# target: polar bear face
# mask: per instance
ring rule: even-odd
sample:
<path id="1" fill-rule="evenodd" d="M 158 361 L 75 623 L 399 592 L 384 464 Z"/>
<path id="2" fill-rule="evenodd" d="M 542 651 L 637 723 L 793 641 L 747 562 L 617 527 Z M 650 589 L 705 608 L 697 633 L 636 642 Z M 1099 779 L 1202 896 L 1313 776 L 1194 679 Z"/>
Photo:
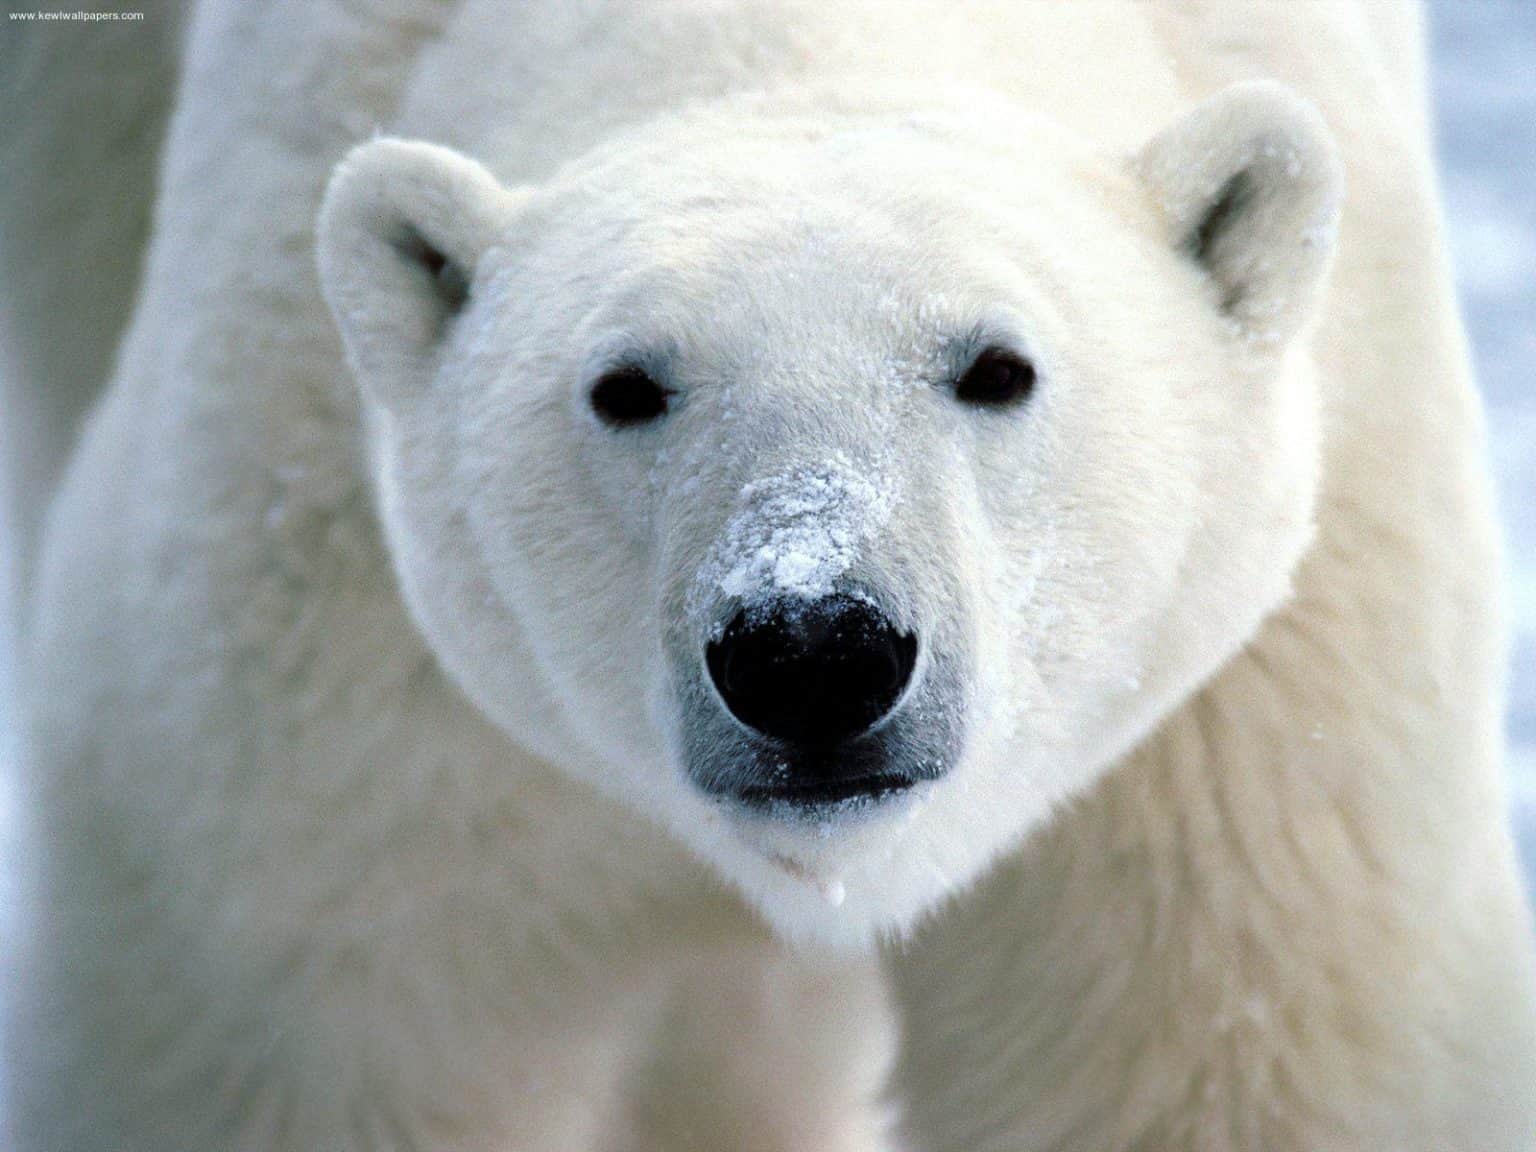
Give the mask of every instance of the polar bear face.
<path id="1" fill-rule="evenodd" d="M 1327 135 L 1308 110 L 1279 89 L 1249 86 L 1223 93 L 1128 158 L 1102 158 L 1016 110 L 914 116 L 877 109 L 836 114 L 745 104 L 651 125 L 577 162 L 544 187 L 505 187 L 474 160 L 430 145 L 383 139 L 360 147 L 337 171 L 321 218 L 320 268 L 363 398 L 382 521 L 409 608 L 441 661 L 483 711 L 519 742 L 658 822 L 737 883 L 786 934 L 852 945 L 901 929 L 1086 786 L 1238 649 L 1281 598 L 1308 538 L 1316 470 L 1315 396 L 1300 343 L 1331 248 L 1340 182 Z"/>

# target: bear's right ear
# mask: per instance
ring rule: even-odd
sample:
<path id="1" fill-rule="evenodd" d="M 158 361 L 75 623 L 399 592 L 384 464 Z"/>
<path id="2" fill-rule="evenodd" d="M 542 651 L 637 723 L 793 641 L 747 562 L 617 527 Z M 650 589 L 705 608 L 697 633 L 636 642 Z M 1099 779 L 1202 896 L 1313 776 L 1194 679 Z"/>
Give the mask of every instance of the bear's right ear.
<path id="1" fill-rule="evenodd" d="M 435 372 L 439 347 L 454 317 L 467 305 L 480 255 L 505 231 L 521 199 L 477 163 L 450 149 L 420 142 L 381 138 L 356 147 L 335 169 L 323 202 L 317 228 L 318 261 L 322 291 L 340 329 L 350 364 L 361 385 L 386 405 L 428 382 Z"/>

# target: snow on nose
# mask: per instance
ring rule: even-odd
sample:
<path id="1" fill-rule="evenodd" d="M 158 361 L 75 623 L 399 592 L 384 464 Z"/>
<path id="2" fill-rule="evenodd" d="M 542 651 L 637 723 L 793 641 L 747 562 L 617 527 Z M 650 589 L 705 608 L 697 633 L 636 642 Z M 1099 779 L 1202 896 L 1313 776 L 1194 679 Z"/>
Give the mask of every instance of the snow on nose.
<path id="1" fill-rule="evenodd" d="M 822 463 L 798 465 L 743 485 L 736 509 L 698 577 L 703 600 L 718 603 L 721 597 L 749 609 L 787 601 L 817 601 L 831 595 L 872 539 L 888 524 L 896 501 L 895 490 L 878 469 L 860 469 L 841 457 Z"/>

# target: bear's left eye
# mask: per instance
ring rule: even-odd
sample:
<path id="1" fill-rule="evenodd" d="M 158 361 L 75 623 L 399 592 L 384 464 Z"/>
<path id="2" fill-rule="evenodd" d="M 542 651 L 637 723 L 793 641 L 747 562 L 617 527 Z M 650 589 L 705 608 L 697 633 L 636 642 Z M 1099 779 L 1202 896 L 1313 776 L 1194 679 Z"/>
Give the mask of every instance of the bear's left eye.
<path id="1" fill-rule="evenodd" d="M 612 427 L 627 427 L 651 422 L 666 414 L 673 391 L 659 384 L 642 369 L 631 364 L 605 372 L 590 389 L 589 401 L 593 410 L 602 422 Z"/>
<path id="2" fill-rule="evenodd" d="M 1029 360 L 1007 349 L 995 346 L 986 348 L 973 361 L 954 386 L 955 397 L 965 403 L 980 407 L 1002 407 L 1024 402 L 1034 390 L 1037 371 Z"/>

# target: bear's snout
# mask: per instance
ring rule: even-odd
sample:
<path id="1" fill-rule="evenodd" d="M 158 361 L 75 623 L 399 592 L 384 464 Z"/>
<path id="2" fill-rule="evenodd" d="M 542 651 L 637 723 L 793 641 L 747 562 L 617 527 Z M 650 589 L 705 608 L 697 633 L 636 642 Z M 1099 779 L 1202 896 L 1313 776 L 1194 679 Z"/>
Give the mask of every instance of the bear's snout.
<path id="1" fill-rule="evenodd" d="M 788 603 L 764 612 L 740 611 L 717 639 L 707 645 L 706 661 L 712 680 L 732 715 L 764 735 L 792 744 L 832 744 L 860 735 L 884 717 L 900 698 L 916 667 L 917 637 L 899 630 L 874 607 L 846 596 L 833 596 L 809 605 Z"/>
<path id="2" fill-rule="evenodd" d="M 854 753 L 854 744 L 893 711 L 913 677 L 918 655 L 918 637 L 895 626 L 883 613 L 866 601 L 840 594 L 810 602 L 786 601 L 740 611 L 706 647 L 705 661 L 711 680 L 729 712 L 744 725 L 784 747 L 786 769 L 762 799 L 817 801 L 893 791 L 912 783 Z"/>

